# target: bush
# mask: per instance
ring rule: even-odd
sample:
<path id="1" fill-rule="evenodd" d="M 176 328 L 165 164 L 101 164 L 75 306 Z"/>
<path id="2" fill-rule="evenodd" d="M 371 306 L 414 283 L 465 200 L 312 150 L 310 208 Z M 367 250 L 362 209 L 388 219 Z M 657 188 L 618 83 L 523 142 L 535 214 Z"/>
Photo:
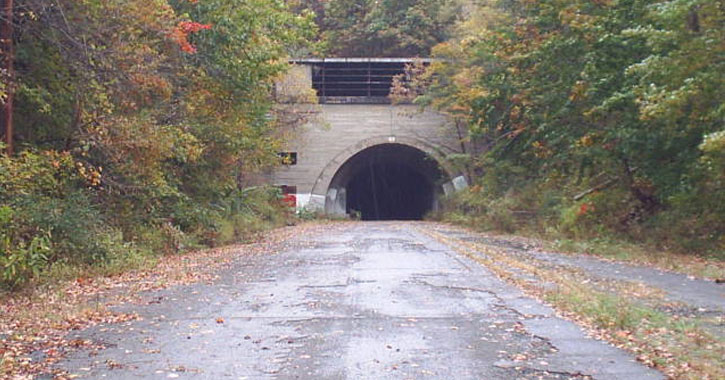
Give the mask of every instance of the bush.
<path id="1" fill-rule="evenodd" d="M 239 242 L 247 239 L 254 234 L 272 227 L 288 224 L 293 215 L 293 209 L 282 202 L 282 196 L 279 189 L 271 187 L 255 187 L 242 190 L 235 190 L 229 193 L 219 204 L 215 230 L 216 234 L 214 244 L 225 244 Z"/>
<path id="2" fill-rule="evenodd" d="M 21 236 L 20 232 L 14 222 L 14 212 L 9 206 L 0 206 L 0 286 L 13 289 L 28 282 L 39 275 L 46 265 L 51 248 L 50 234 L 39 231 L 31 235 Z"/>
<path id="3" fill-rule="evenodd" d="M 129 267 L 147 254 L 134 244 L 125 240 L 123 235 L 118 229 L 111 226 L 95 200 L 95 190 L 82 174 L 89 171 L 67 154 L 50 151 L 39 154 L 32 151 L 26 151 L 12 158 L 0 154 L 0 229 L 0 280 L 5 288 L 17 288 L 42 276 L 48 268 L 63 266 L 93 267 L 114 271 Z"/>
<path id="4" fill-rule="evenodd" d="M 651 239 L 657 241 L 658 245 L 689 253 L 705 253 L 725 261 L 725 131 L 720 131 L 706 136 L 699 147 L 702 154 L 697 164 L 682 183 L 679 189 L 665 200 L 665 208 L 644 224 Z"/>
<path id="5" fill-rule="evenodd" d="M 596 192 L 578 201 L 571 201 L 561 208 L 560 218 L 558 222 L 558 230 L 571 237 L 580 238 L 594 238 L 604 235 L 612 234 L 623 230 L 628 220 L 628 211 L 633 209 L 633 202 L 628 192 L 622 189 L 612 188 L 605 191 Z"/>
<path id="6" fill-rule="evenodd" d="M 601 184 L 603 179 L 592 181 L 559 175 L 526 179 L 512 165 L 504 163 L 488 171 L 470 189 L 444 199 L 437 217 L 455 223 L 472 225 L 479 229 L 506 232 L 531 232 L 579 246 L 587 241 L 601 252 L 603 247 L 617 247 L 625 243 L 633 243 L 690 254 L 704 254 L 725 260 L 725 138 L 725 132 L 708 135 L 701 146 L 702 158 L 679 189 L 661 201 L 661 207 L 648 211 L 620 179 L 609 186 L 588 194 L 578 200 L 573 200 L 573 196 Z"/>
<path id="7" fill-rule="evenodd" d="M 104 218 L 85 192 L 81 191 L 74 191 L 64 197 L 37 197 L 19 198 L 15 204 L 22 213 L 22 219 L 20 223 L 45 231 L 51 231 L 53 243 L 53 253 L 50 261 L 67 260 L 87 264 L 105 260 L 111 253 L 106 245 L 99 244 L 97 236 L 103 236 L 106 232 L 107 227 Z"/>

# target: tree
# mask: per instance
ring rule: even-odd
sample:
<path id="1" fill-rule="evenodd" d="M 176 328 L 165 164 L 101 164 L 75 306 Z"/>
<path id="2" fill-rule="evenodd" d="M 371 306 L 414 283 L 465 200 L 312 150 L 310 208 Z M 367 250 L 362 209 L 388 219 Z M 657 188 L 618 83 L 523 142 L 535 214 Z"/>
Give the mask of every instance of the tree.
<path id="1" fill-rule="evenodd" d="M 273 90 L 275 80 L 288 69 L 288 54 L 313 49 L 314 23 L 311 15 L 295 15 L 282 1 L 250 0 L 53 0 L 16 0 L 14 45 L 16 74 L 12 87 L 17 89 L 14 115 L 18 157 L 0 159 L 0 175 L 25 173 L 16 180 L 0 183 L 0 207 L 5 211 L 0 234 L 12 240 L 0 249 L 20 252 L 38 237 L 50 239 L 49 262 L 63 260 L 97 263 L 130 250 L 134 243 L 151 250 L 175 251 L 187 243 L 212 245 L 223 239 L 220 230 L 243 231 L 237 225 L 257 219 L 239 218 L 242 203 L 249 202 L 249 192 L 238 188 L 238 178 L 244 173 L 266 170 L 277 163 L 276 153 L 282 141 L 275 113 Z M 257 198 L 268 219 L 274 212 L 275 197 Z"/>
<path id="2" fill-rule="evenodd" d="M 598 200 L 598 205 L 583 208 L 596 211 L 600 226 L 619 232 L 639 231 L 638 224 L 677 220 L 667 229 L 681 228 L 683 241 L 712 241 L 723 228 L 723 210 L 704 199 L 686 207 L 681 199 L 712 183 L 700 176 L 703 138 L 722 129 L 723 67 L 723 8 L 714 0 L 682 0 L 660 1 L 641 0 L 564 2 L 548 0 L 535 2 L 490 1 L 481 3 L 471 17 L 460 24 L 456 37 L 434 48 L 434 55 L 445 59 L 433 65 L 427 74 L 431 87 L 416 100 L 423 105 L 432 105 L 466 122 L 472 145 L 482 148 L 473 158 L 484 195 L 496 198 L 518 193 L 528 208 L 539 202 L 565 211 L 548 210 L 541 213 L 571 227 L 583 202 Z M 708 227 L 695 221 L 698 216 L 707 215 Z M 576 215 L 568 221 L 557 220 L 556 215 Z M 554 198 L 534 200 L 542 194 L 557 194 Z"/>
<path id="3" fill-rule="evenodd" d="M 14 64 L 15 56 L 13 40 L 14 28 L 14 4 L 13 0 L 4 0 L 2 5 L 3 19 L 0 28 L 0 43 L 2 46 L 2 73 L 4 77 L 2 83 L 2 124 L 5 135 L 6 151 L 8 155 L 12 155 L 14 150 L 14 141 L 13 137 L 14 131 L 13 125 L 14 85 Z"/>
<path id="4" fill-rule="evenodd" d="M 401 1 L 385 0 L 338 0 L 330 1 L 309 0 L 300 2 L 297 7 L 313 10 L 317 15 L 317 21 L 322 33 L 322 38 L 328 46 L 328 55 L 343 57 L 412 57 L 429 55 L 431 47 L 449 37 L 450 29 L 458 18 L 460 13 L 460 6 L 458 0 L 405 0 Z"/>

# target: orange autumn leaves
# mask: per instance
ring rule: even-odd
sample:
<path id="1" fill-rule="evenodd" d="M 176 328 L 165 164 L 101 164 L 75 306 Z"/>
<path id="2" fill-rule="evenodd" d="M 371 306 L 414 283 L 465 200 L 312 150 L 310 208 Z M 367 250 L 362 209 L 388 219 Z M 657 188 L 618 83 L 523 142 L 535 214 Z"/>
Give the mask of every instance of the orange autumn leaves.
<path id="1" fill-rule="evenodd" d="M 188 38 L 191 34 L 199 32 L 203 30 L 207 30 L 211 29 L 211 24 L 203 24 L 191 21 L 181 21 L 174 29 L 172 33 L 172 39 L 178 44 L 182 51 L 191 54 L 196 53 L 197 49 L 192 43 L 190 43 Z"/>

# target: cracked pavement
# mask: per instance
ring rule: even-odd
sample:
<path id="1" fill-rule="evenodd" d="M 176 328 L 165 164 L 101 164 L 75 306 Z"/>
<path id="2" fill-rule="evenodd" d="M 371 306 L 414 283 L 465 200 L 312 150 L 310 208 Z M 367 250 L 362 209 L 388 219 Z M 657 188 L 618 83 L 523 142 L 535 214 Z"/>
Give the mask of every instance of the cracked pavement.
<path id="1" fill-rule="evenodd" d="M 425 223 L 368 222 L 331 224 L 325 231 L 298 237 L 274 256 L 241 257 L 226 269 L 214 283 L 183 286 L 145 294 L 141 303 L 124 305 L 120 310 L 138 313 L 142 319 L 121 324 L 96 326 L 73 334 L 69 339 L 84 339 L 103 344 L 107 349 L 96 351 L 80 350 L 69 355 L 58 367 L 88 379 L 152 379 L 175 378 L 216 379 L 630 379 L 662 379 L 664 375 L 635 361 L 632 355 L 587 336 L 575 323 L 556 317 L 552 309 L 502 281 L 485 268 L 418 230 Z"/>

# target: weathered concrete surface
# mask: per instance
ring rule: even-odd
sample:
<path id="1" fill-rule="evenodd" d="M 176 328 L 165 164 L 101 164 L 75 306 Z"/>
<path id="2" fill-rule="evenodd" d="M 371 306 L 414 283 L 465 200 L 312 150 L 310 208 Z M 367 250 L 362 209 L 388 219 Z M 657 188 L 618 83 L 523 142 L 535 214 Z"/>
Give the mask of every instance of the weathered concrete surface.
<path id="1" fill-rule="evenodd" d="M 147 295 L 147 305 L 125 306 L 142 314 L 143 320 L 115 326 L 100 326 L 75 334 L 81 338 L 104 342 L 109 348 L 95 353 L 77 352 L 59 365 L 86 378 L 135 379 L 189 378 L 206 379 L 500 379 L 534 378 L 659 379 L 664 376 L 635 362 L 629 354 L 587 337 L 575 324 L 555 317 L 552 310 L 504 283 L 480 265 L 454 253 L 452 249 L 415 230 L 415 224 L 389 223 L 344 223 L 331 226 L 327 233 L 301 238 L 288 249 L 274 256 L 245 258 L 230 267 L 215 284 L 181 287 Z"/>
<path id="2" fill-rule="evenodd" d="M 297 164 L 292 166 L 282 166 L 275 171 L 270 181 L 276 185 L 292 185 L 297 187 L 298 206 L 324 210 L 325 202 L 332 179 L 345 162 L 356 154 L 368 148 L 382 144 L 395 143 L 415 148 L 425 153 L 442 165 L 445 165 L 445 156 L 452 153 L 462 153 L 459 138 L 454 125 L 442 115 L 431 111 L 419 112 L 416 105 L 334 104 L 319 105 L 320 113 L 320 120 L 300 128 L 297 137 L 285 149 L 298 153 Z M 460 175 L 460 173 L 450 170 L 446 173 L 452 179 Z"/>

